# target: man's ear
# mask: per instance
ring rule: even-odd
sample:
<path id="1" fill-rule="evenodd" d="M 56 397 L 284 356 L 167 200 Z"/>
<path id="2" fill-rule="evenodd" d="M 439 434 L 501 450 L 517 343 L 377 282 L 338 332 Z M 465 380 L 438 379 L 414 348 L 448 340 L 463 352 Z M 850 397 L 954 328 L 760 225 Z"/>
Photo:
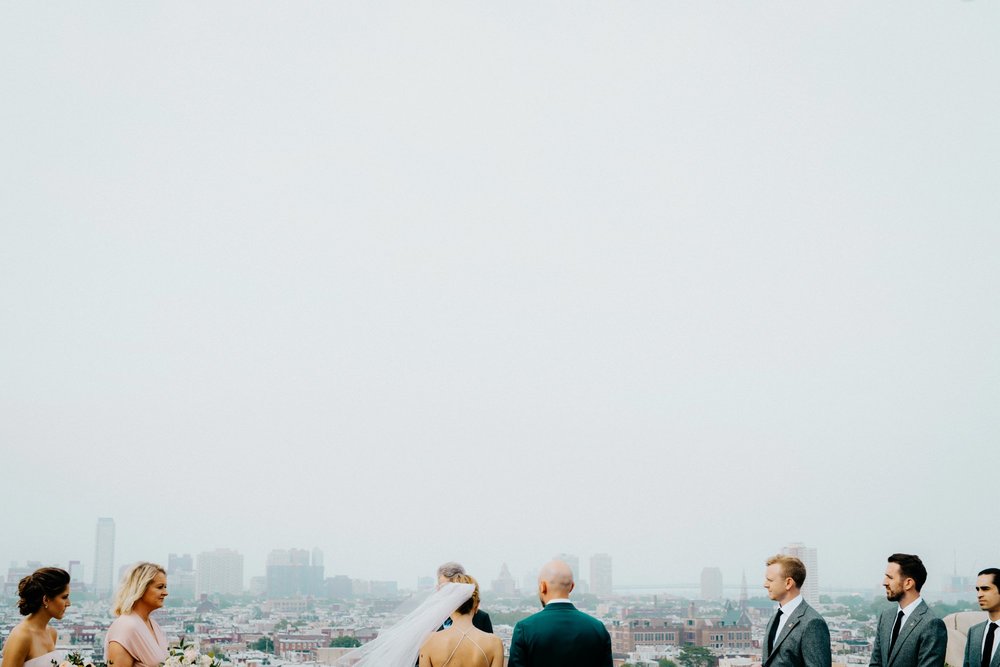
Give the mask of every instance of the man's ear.
<path id="1" fill-rule="evenodd" d="M 538 590 L 540 595 L 546 595 L 548 591 L 547 581 L 541 580 L 539 584 Z"/>

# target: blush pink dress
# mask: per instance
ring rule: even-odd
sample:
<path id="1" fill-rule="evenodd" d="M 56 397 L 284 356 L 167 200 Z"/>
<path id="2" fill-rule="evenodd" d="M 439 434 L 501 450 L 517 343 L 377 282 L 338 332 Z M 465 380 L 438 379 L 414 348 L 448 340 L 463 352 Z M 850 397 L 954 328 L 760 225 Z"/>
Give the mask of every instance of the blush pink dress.
<path id="1" fill-rule="evenodd" d="M 105 655 L 108 655 L 108 647 L 111 642 L 117 642 L 131 655 L 135 662 L 135 667 L 157 667 L 168 658 L 168 645 L 165 635 L 159 625 L 151 617 L 152 632 L 140 616 L 130 613 L 119 616 L 110 626 L 105 638 Z"/>

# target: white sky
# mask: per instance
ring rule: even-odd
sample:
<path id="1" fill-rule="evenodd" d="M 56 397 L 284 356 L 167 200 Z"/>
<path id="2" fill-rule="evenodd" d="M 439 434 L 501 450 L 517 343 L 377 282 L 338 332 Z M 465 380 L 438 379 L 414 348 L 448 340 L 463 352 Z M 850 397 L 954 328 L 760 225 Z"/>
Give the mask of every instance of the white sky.
<path id="1" fill-rule="evenodd" d="M 0 561 L 83 559 L 91 577 L 96 517 L 117 519 L 119 562 L 230 546 L 246 554 L 246 576 L 261 574 L 270 548 L 322 547 L 328 573 L 412 583 L 444 560 L 457 559 L 488 583 L 506 560 L 517 578 L 557 552 L 613 554 L 617 583 L 696 581 L 703 566 L 718 565 L 732 585 L 744 570 L 756 590 L 766 557 L 795 539 L 819 548 L 821 585 L 879 585 L 886 555 L 897 550 L 923 554 L 933 577 L 1000 564 L 1000 541 L 983 516 L 995 502 L 1000 393 L 1000 265 L 999 4 L 985 0 L 926 2 L 170 2 L 0 3 L 0 504 L 4 525 Z"/>

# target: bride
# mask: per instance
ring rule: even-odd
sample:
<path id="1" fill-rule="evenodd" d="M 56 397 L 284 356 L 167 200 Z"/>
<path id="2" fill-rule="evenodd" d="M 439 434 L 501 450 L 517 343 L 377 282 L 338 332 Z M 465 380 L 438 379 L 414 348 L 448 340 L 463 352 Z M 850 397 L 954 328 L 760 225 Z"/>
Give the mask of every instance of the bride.
<path id="1" fill-rule="evenodd" d="M 61 619 L 70 605 L 69 574 L 60 568 L 42 568 L 20 580 L 18 587 L 18 607 L 21 615 L 26 616 L 11 632 L 3 647 L 2 667 L 51 667 L 51 663 L 61 661 L 63 657 L 56 649 L 57 630 L 48 626 L 50 619 Z"/>
<path id="2" fill-rule="evenodd" d="M 478 593 L 478 586 L 474 583 L 446 583 L 395 624 L 380 632 L 376 639 L 348 653 L 334 663 L 338 667 L 415 667 L 422 647 L 441 625 L 444 621 Z M 482 667 L 502 664 L 502 646 L 500 647 L 501 663 L 484 662 L 465 663 L 453 658 L 448 667 L 464 667 L 469 664 L 473 667 Z M 421 659 L 420 665 L 430 664 Z"/>

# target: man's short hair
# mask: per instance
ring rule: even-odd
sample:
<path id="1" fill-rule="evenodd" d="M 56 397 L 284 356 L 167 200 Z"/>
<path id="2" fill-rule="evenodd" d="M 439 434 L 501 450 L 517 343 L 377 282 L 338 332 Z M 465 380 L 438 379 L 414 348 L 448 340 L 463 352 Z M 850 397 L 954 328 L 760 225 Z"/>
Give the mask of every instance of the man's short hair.
<path id="1" fill-rule="evenodd" d="M 443 578 L 451 581 L 457 576 L 466 574 L 464 567 L 457 562 L 451 561 L 443 564 L 438 568 L 437 573 L 439 579 Z"/>
<path id="2" fill-rule="evenodd" d="M 782 554 L 776 554 L 767 560 L 766 564 L 769 566 L 776 563 L 780 565 L 784 577 L 788 577 L 792 578 L 798 588 L 802 587 L 806 578 L 806 568 L 802 561 L 798 558 L 793 556 Z"/>
<path id="3" fill-rule="evenodd" d="M 913 578 L 916 591 L 920 591 L 927 578 L 927 571 L 921 560 L 918 556 L 909 554 L 896 553 L 888 557 L 887 562 L 899 565 L 900 571 L 903 577 Z"/>
<path id="4" fill-rule="evenodd" d="M 1000 587 L 1000 579 L 997 578 L 1000 577 L 1000 569 L 996 568 L 986 568 L 978 573 L 978 576 L 987 575 L 992 575 L 992 585 Z"/>

